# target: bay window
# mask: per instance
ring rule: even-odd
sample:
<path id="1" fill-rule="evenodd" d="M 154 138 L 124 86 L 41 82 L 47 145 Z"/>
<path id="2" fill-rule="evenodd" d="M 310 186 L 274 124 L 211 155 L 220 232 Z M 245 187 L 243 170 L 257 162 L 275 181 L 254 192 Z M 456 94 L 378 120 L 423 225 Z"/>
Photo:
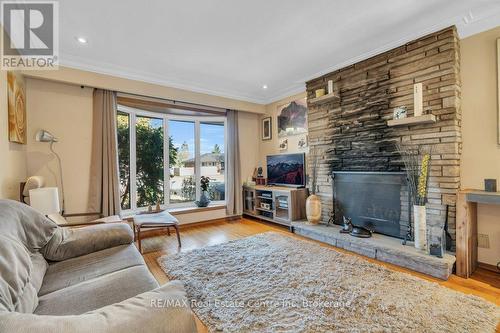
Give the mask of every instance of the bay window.
<path id="1" fill-rule="evenodd" d="M 121 105 L 119 104 L 117 118 L 118 154 L 119 165 L 121 205 L 123 210 L 131 210 L 142 209 L 150 205 L 154 207 L 158 203 L 163 207 L 169 207 L 190 206 L 200 195 L 200 176 L 210 176 L 210 182 L 208 194 L 212 201 L 221 202 L 225 200 L 225 184 L 224 180 L 225 168 L 225 117 L 209 116 L 185 116 L 174 114 L 152 112 Z"/>

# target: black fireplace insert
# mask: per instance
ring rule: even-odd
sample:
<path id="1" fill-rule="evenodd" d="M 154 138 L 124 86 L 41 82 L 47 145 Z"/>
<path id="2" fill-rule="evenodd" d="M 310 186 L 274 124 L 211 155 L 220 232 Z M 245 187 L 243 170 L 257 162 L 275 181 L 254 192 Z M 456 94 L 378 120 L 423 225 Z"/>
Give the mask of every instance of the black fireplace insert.
<path id="1" fill-rule="evenodd" d="M 351 218 L 354 225 L 364 227 L 375 232 L 399 238 L 405 238 L 409 230 L 411 209 L 410 202 L 410 194 L 407 187 L 406 176 L 405 172 L 364 172 L 336 171 L 332 172 L 333 180 L 333 194 L 335 217 L 335 224 L 343 225 L 343 216 Z"/>

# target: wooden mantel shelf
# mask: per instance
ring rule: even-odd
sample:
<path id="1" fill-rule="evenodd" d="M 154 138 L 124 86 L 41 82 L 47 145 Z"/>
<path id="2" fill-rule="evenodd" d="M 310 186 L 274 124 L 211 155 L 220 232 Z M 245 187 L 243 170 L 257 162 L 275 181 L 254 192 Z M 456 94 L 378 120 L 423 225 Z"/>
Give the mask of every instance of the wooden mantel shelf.
<path id="1" fill-rule="evenodd" d="M 389 120 L 386 124 L 390 127 L 394 126 L 415 125 L 420 124 L 435 123 L 436 121 L 436 116 L 431 114 L 426 114 L 428 115 L 424 115 L 415 117 L 410 117 L 399 119 Z"/>
<path id="2" fill-rule="evenodd" d="M 495 204 L 500 205 L 500 192 L 488 192 L 480 190 L 475 190 L 467 189 L 462 191 L 466 196 L 466 200 L 469 202 L 473 202 L 487 204 Z"/>
<path id="3" fill-rule="evenodd" d="M 316 98 L 308 99 L 308 103 L 311 104 L 315 104 L 326 103 L 332 101 L 336 99 L 339 99 L 339 95 L 338 94 L 334 92 L 334 93 L 327 94 Z"/>

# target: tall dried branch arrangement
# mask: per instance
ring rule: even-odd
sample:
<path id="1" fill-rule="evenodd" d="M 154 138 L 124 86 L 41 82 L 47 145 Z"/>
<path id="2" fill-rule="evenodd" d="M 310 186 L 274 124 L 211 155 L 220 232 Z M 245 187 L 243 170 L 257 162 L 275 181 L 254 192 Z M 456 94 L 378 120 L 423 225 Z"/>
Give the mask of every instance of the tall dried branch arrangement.
<path id="1" fill-rule="evenodd" d="M 411 196 L 412 205 L 425 205 L 427 201 L 428 183 L 429 173 L 431 161 L 431 155 L 432 147 L 424 148 L 419 152 L 418 147 L 405 146 L 398 142 L 396 144 L 396 148 L 402 159 L 405 166 L 405 169 L 407 176 L 408 185 Z"/>
<path id="2" fill-rule="evenodd" d="M 312 148 L 309 153 L 311 157 L 312 161 L 311 168 L 311 192 L 314 196 L 315 195 L 317 190 L 317 177 L 318 161 L 317 150 L 316 148 Z"/>

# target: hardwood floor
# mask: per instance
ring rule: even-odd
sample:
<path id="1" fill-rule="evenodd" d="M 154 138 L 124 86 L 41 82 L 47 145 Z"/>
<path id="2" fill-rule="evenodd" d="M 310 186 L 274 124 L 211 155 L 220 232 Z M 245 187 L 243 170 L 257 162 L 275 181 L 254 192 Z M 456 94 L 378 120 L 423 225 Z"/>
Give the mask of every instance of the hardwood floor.
<path id="1" fill-rule="evenodd" d="M 206 246 L 213 245 L 269 231 L 281 232 L 302 239 L 317 243 L 344 253 L 348 253 L 395 270 L 409 273 L 427 280 L 436 282 L 443 286 L 468 294 L 473 294 L 495 303 L 500 306 L 500 274 L 482 269 L 477 270 L 470 279 L 464 279 L 452 274 L 448 281 L 444 281 L 394 265 L 385 263 L 340 249 L 290 233 L 288 229 L 277 225 L 264 223 L 249 219 L 243 219 L 228 222 L 224 221 L 188 226 L 181 228 L 182 252 Z M 142 240 L 143 256 L 149 268 L 160 284 L 167 282 L 168 278 L 157 263 L 157 257 L 178 252 L 177 242 L 174 232 L 168 237 L 165 232 L 155 231 L 150 231 L 149 235 L 145 233 L 144 237 L 153 236 Z M 201 322 L 197 321 L 199 332 L 207 332 L 206 328 Z M 500 333 L 500 323 L 496 332 Z"/>

